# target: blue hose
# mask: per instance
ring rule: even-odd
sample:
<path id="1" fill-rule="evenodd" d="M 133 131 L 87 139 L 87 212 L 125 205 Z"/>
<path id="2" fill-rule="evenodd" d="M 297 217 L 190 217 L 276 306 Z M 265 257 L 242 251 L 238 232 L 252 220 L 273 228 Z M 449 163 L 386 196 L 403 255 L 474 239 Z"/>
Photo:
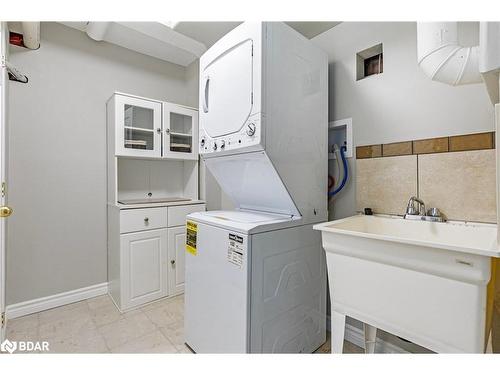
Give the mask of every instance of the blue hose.
<path id="1" fill-rule="evenodd" d="M 340 192 L 344 187 L 347 181 L 348 177 L 348 166 L 347 161 L 345 155 L 346 150 L 346 146 L 345 145 L 340 148 L 340 152 L 344 170 L 344 175 L 341 183 L 339 187 L 333 191 L 328 193 L 328 196 L 333 196 Z"/>

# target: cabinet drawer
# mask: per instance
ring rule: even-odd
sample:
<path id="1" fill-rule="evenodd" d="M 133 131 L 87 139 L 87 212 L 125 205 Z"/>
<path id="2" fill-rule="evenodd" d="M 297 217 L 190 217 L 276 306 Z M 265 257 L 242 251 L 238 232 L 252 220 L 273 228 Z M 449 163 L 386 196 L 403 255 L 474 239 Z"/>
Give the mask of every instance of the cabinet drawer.
<path id="1" fill-rule="evenodd" d="M 120 211 L 120 233 L 125 233 L 167 227 L 167 207 L 161 207 L 159 208 L 133 209 Z"/>
<path id="2" fill-rule="evenodd" d="M 205 204 L 197 204 L 195 205 L 177 206 L 168 208 L 168 226 L 171 227 L 176 226 L 185 225 L 186 217 L 189 214 L 194 212 L 205 211 Z"/>

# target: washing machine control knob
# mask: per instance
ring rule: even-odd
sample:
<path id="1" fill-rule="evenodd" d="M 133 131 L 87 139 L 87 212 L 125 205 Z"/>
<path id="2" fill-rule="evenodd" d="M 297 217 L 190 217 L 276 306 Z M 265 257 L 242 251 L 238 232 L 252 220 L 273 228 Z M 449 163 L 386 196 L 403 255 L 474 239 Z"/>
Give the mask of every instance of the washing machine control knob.
<path id="1" fill-rule="evenodd" d="M 213 151 L 216 151 L 218 147 L 216 142 L 214 142 L 213 147 Z"/>
<path id="2" fill-rule="evenodd" d="M 225 140 L 221 140 L 220 144 L 220 148 L 221 150 L 225 148 Z"/>
<path id="3" fill-rule="evenodd" d="M 249 136 L 253 136 L 255 134 L 256 130 L 256 125 L 254 123 L 250 123 L 248 124 L 247 125 L 246 134 Z"/>
<path id="4" fill-rule="evenodd" d="M 205 138 L 202 138 L 200 142 L 200 145 L 203 147 L 205 144 Z"/>

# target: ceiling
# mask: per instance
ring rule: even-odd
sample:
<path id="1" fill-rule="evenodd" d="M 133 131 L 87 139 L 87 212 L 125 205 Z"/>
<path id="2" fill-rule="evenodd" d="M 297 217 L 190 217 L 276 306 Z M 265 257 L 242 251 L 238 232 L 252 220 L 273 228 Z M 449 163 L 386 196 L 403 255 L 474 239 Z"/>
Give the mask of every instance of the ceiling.
<path id="1" fill-rule="evenodd" d="M 90 37 L 98 42 L 103 40 L 138 52 L 180 65 L 187 66 L 201 56 L 205 50 L 211 47 L 215 42 L 242 22 L 238 21 L 231 22 L 223 21 L 219 22 L 195 21 L 167 22 L 85 22 L 60 22 L 65 25 L 87 33 Z M 284 22 L 306 37 L 310 39 L 326 31 L 339 24 L 340 22 L 291 22 Z M 91 26 L 103 30 L 98 39 L 90 31 Z"/>
<path id="2" fill-rule="evenodd" d="M 212 46 L 215 42 L 242 22 L 217 22 L 219 21 L 207 22 L 182 21 L 174 24 L 173 29 L 178 32 L 194 39 L 204 44 L 208 48 Z M 286 23 L 300 33 L 309 39 L 310 39 L 322 33 L 339 24 L 341 22 L 295 22 L 287 21 Z"/>

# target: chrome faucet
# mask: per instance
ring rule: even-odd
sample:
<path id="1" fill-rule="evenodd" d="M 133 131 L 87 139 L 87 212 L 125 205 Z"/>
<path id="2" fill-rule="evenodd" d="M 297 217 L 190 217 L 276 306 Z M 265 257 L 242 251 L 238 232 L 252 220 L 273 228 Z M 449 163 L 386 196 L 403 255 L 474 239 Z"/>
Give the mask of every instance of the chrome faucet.
<path id="1" fill-rule="evenodd" d="M 420 199 L 414 196 L 412 196 L 409 200 L 406 211 L 407 216 L 408 215 L 416 215 L 425 216 L 426 212 L 425 207 L 425 203 Z M 415 202 L 418 203 L 418 211 L 415 207 Z"/>
<path id="2" fill-rule="evenodd" d="M 414 220 L 418 220 L 438 222 L 442 222 L 446 221 L 444 217 L 438 208 L 432 208 L 426 211 L 425 207 L 425 203 L 420 199 L 414 196 L 412 196 L 409 200 L 406 210 L 405 219 Z M 418 210 L 415 206 L 415 203 L 418 203 Z"/>

